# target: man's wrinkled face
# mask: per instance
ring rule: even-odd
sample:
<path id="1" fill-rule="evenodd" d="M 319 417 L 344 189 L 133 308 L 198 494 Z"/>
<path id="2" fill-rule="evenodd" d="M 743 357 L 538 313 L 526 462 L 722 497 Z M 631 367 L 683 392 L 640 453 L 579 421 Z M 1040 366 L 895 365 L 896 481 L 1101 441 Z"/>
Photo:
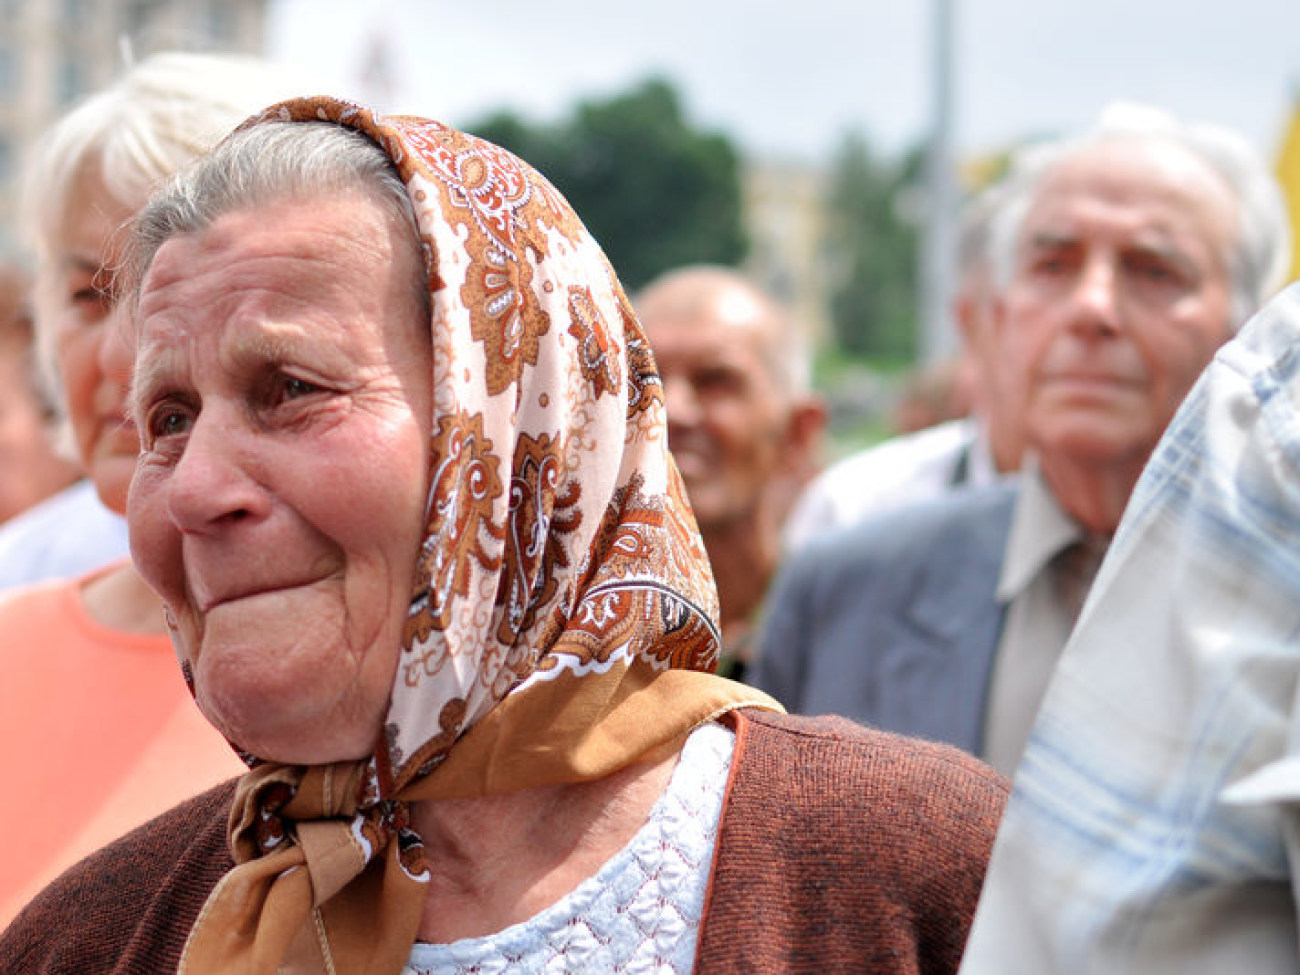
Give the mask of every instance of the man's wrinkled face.
<path id="1" fill-rule="evenodd" d="M 1177 145 L 1150 140 L 1124 140 L 1094 145 L 1058 165 L 1039 186 L 1016 241 L 1016 262 L 997 315 L 998 346 L 1008 358 L 1008 367 L 1022 377 L 1029 441 L 1047 462 L 1055 451 L 1096 463 L 1145 461 L 1200 372 L 1231 333 L 1231 283 L 1227 257 L 1237 232 L 1235 201 L 1228 186 L 1202 162 Z"/>
<path id="2" fill-rule="evenodd" d="M 722 290 L 704 306 L 687 314 L 650 304 L 641 317 L 666 390 L 669 445 L 682 474 L 696 518 L 704 531 L 751 517 L 768 482 L 780 469 L 788 416 L 788 403 L 775 384 L 764 350 L 774 326 L 761 305 L 742 290 Z"/>

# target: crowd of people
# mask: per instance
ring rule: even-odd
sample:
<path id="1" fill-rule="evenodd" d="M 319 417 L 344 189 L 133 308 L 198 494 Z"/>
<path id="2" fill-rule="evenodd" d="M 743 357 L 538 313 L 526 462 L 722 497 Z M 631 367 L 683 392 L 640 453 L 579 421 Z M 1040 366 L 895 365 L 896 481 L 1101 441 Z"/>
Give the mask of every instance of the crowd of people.
<path id="1" fill-rule="evenodd" d="M 1 815 L 0 969 L 6 972 L 373 973 L 532 971 L 998 973 L 1299 971 L 1299 626 L 1300 292 L 1284 290 L 1292 247 L 1281 192 L 1257 152 L 1237 134 L 1132 103 L 1108 107 L 1090 127 L 1017 150 L 1005 174 L 964 206 L 952 308 L 964 353 L 946 377 L 962 391 L 898 437 L 825 467 L 827 409 L 812 387 L 808 334 L 783 304 L 733 268 L 676 267 L 629 296 L 595 240 L 545 175 L 495 145 L 431 119 L 388 116 L 312 91 L 253 59 L 165 53 L 146 59 L 52 125 L 29 169 L 25 195 L 33 274 L 0 276 L 0 588 L 0 733 L 16 796 Z"/>

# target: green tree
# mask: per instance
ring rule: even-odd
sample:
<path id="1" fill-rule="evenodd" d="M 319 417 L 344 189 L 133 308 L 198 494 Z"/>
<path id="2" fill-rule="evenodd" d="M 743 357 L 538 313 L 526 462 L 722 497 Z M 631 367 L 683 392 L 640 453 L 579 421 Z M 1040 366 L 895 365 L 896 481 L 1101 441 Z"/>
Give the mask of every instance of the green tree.
<path id="1" fill-rule="evenodd" d="M 604 100 L 587 100 L 578 104 L 570 117 L 553 124 L 530 124 L 511 111 L 501 111 L 465 128 L 518 154 L 546 175 L 567 198 L 605 250 L 625 286 L 635 290 L 663 271 L 686 263 L 707 262 L 734 266 L 744 257 L 747 245 L 743 224 L 740 166 L 737 152 L 726 135 L 699 130 L 688 122 L 674 87 L 664 79 L 650 79 L 629 91 Z"/>
<path id="2" fill-rule="evenodd" d="M 916 353 L 918 226 L 917 215 L 923 154 L 919 149 L 909 153 L 894 164 L 877 157 L 862 134 L 854 132 L 845 137 L 834 158 L 828 195 L 827 246 L 831 279 L 830 314 L 839 349 L 853 355 L 910 361 Z"/>

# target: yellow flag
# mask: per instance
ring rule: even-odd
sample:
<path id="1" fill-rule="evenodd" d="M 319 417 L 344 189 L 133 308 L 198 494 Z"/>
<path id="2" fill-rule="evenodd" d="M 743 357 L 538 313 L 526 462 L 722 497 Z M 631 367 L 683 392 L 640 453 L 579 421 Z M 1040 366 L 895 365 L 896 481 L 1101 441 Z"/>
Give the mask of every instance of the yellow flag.
<path id="1" fill-rule="evenodd" d="M 1276 174 L 1283 190 L 1288 211 L 1293 241 L 1292 265 L 1287 281 L 1300 280 L 1300 94 L 1294 98 L 1286 135 L 1281 146 L 1276 165 Z"/>

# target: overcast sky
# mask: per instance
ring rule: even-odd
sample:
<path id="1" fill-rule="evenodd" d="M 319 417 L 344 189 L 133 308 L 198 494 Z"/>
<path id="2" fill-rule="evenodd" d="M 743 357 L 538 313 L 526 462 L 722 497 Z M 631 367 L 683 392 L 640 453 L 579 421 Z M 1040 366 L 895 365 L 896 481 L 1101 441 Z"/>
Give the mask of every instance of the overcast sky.
<path id="1" fill-rule="evenodd" d="M 749 0 L 545 0 L 481 0 L 451 4 L 440 0 L 388 0 L 365 12 L 352 0 L 273 0 L 269 54 L 305 66 L 340 93 L 375 102 L 361 79 L 367 51 L 378 37 L 388 46 L 394 95 L 386 106 L 462 124 L 496 107 L 510 107 L 539 119 L 557 118 L 577 97 L 604 97 L 658 71 L 678 84 L 694 122 L 723 130 L 747 152 L 818 159 L 832 150 L 845 130 L 856 125 L 884 150 L 895 151 L 921 138 L 931 118 L 932 0 L 797 0 L 788 4 Z M 1235 126 L 1271 155 L 1280 141 L 1300 76 L 1300 0 L 955 0 L 955 144 L 967 155 L 997 149 L 1015 140 L 1085 124 L 1106 101 L 1123 97 L 1157 103 L 1184 115 Z"/>

